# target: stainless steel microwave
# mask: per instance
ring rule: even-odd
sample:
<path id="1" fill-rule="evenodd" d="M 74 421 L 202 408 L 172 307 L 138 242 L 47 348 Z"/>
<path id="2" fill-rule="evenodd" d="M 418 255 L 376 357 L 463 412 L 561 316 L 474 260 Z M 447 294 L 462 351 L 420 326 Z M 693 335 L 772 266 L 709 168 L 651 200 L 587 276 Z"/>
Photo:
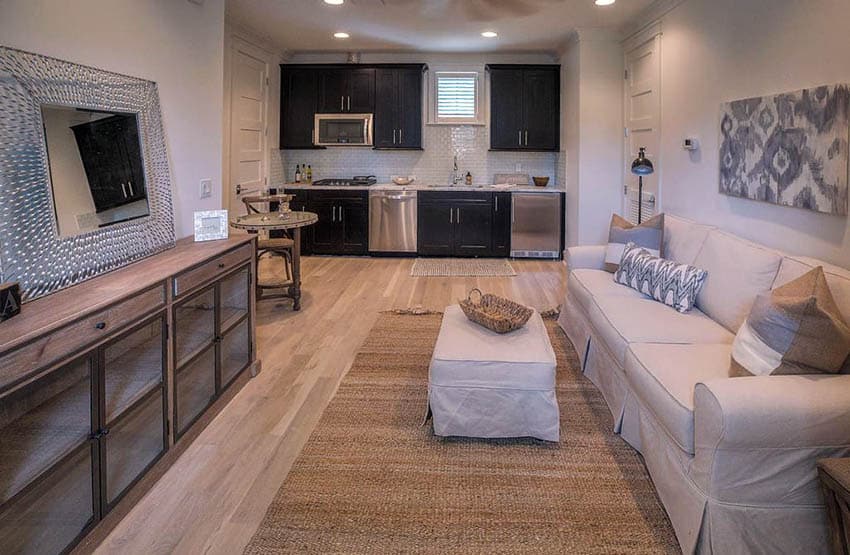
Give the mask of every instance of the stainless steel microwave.
<path id="1" fill-rule="evenodd" d="M 373 146 L 373 114 L 315 114 L 313 143 L 316 146 Z"/>

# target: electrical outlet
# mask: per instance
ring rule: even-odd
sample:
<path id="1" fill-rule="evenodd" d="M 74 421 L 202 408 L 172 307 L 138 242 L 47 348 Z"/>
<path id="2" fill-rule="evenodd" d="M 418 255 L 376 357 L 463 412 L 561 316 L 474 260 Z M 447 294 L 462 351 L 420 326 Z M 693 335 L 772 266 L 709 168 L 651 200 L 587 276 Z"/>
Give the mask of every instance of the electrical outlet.
<path id="1" fill-rule="evenodd" d="M 212 196 L 212 179 L 207 178 L 200 180 L 199 198 L 201 199 L 208 198 Z"/>
<path id="2" fill-rule="evenodd" d="M 522 163 L 516 163 L 515 166 L 515 172 L 521 172 L 522 170 Z"/>

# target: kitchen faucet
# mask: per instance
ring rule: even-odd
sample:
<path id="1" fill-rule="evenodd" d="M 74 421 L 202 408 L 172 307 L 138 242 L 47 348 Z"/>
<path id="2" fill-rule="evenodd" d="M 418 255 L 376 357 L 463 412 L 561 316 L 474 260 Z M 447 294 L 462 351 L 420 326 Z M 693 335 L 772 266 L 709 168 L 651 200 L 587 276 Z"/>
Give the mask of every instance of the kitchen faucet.
<path id="1" fill-rule="evenodd" d="M 457 159 L 457 154 L 453 158 L 452 184 L 456 186 L 461 179 L 460 174 L 458 170 Z"/>

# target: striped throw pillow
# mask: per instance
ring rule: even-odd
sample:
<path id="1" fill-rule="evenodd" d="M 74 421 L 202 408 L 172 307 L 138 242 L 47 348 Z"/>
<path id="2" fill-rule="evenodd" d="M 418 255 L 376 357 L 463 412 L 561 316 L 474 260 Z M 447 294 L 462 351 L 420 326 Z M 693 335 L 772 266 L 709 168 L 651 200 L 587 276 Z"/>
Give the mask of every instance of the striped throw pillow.
<path id="1" fill-rule="evenodd" d="M 747 319 L 739 330 L 733 343 L 731 376 L 829 373 L 839 373 L 850 354 L 850 327 L 842 318 L 830 290 L 822 267 L 817 267 L 801 277 L 771 291 L 758 296 Z"/>
<path id="2" fill-rule="evenodd" d="M 693 308 L 698 294 L 707 279 L 708 273 L 704 270 L 685 264 L 681 264 L 652 255 L 651 252 L 632 243 L 627 243 L 619 267 L 614 276 L 615 281 L 638 291 L 683 313 L 687 312 Z"/>
<path id="3" fill-rule="evenodd" d="M 664 220 L 664 215 L 660 214 L 636 226 L 618 215 L 613 214 L 609 230 L 609 242 L 606 249 L 605 270 L 609 272 L 616 272 L 626 246 L 630 242 L 649 251 L 653 255 L 660 256 L 663 242 Z"/>

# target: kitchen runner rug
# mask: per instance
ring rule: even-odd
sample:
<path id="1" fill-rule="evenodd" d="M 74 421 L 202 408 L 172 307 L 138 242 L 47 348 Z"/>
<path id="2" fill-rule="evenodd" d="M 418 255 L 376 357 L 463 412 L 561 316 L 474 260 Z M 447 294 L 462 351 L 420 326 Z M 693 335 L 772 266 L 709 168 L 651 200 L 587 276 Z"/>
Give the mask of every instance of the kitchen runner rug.
<path id="1" fill-rule="evenodd" d="M 493 277 L 516 276 L 516 272 L 508 260 L 504 259 L 478 259 L 472 258 L 468 259 L 458 258 L 417 258 L 414 262 L 410 275 L 416 277 Z"/>
<path id="2" fill-rule="evenodd" d="M 561 439 L 559 445 L 529 439 L 503 440 L 446 439 L 434 436 L 430 424 L 421 423 L 427 396 L 428 367 L 442 317 L 438 314 L 418 315 L 382 313 L 359 351 L 349 371 L 275 497 L 245 553 L 254 554 L 289 553 L 679 553 L 678 543 L 639 455 L 612 432 L 613 420 L 600 393 L 580 372 L 579 358 L 553 319 L 545 319 L 558 362 L 557 394 L 561 412 Z"/>

